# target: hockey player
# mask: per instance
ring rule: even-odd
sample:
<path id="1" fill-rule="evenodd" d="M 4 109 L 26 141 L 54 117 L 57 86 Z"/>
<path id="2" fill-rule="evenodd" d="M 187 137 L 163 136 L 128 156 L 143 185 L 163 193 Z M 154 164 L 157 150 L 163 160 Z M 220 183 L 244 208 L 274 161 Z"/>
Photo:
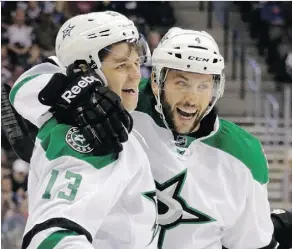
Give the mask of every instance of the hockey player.
<path id="1" fill-rule="evenodd" d="M 268 181 L 267 168 L 267 163 L 258 140 L 235 125 L 225 120 L 219 119 L 212 108 L 219 97 L 223 95 L 224 83 L 224 77 L 222 73 L 224 63 L 214 39 L 206 33 L 174 28 L 170 30 L 163 39 L 153 55 L 153 80 L 152 85 L 143 80 L 140 84 L 141 88 L 138 110 L 132 113 L 135 127 L 143 134 L 148 145 L 145 149 L 149 158 L 156 183 L 157 193 L 159 201 L 159 221 L 161 229 L 158 246 L 160 248 L 220 248 L 224 246 L 228 248 L 276 248 L 276 242 L 272 239 L 273 227 L 269 214 L 269 207 L 265 185 Z M 95 117 L 91 116 L 91 122 L 95 123 L 93 129 L 93 138 L 97 134 L 104 136 L 102 117 L 92 113 Z M 93 143 L 100 144 L 99 140 L 94 142 L 86 131 L 84 135 Z M 80 128 L 89 121 L 84 119 Z M 278 231 L 280 222 L 275 222 Z M 89 111 L 83 110 L 84 115 Z M 111 113 L 107 113 L 110 119 Z"/>
<path id="2" fill-rule="evenodd" d="M 267 163 L 259 141 L 255 138 L 234 124 L 218 118 L 214 112 L 213 108 L 217 100 L 222 96 L 224 88 L 224 61 L 214 40 L 208 33 L 202 32 L 172 28 L 163 38 L 153 53 L 152 60 L 153 69 L 152 82 L 141 82 L 138 108 L 132 114 L 135 126 L 145 139 L 148 147 L 145 147 L 151 166 L 156 185 L 158 202 L 160 232 L 158 244 L 158 249 L 165 248 L 169 249 L 180 248 L 227 248 L 275 248 L 277 244 L 272 238 L 273 232 L 273 225 L 271 220 L 266 188 L 268 177 Z"/>
<path id="3" fill-rule="evenodd" d="M 224 60 L 215 41 L 208 33 L 176 28 L 172 28 L 162 39 L 152 56 L 152 82 L 141 91 L 137 112 L 133 113 L 135 127 L 139 127 L 139 131 L 145 138 L 150 149 L 147 152 L 156 184 L 159 207 L 159 223 L 161 227 L 158 248 L 177 248 L 180 243 L 180 248 L 219 248 L 223 246 L 227 248 L 275 248 L 277 244 L 273 238 L 273 226 L 270 216 L 270 209 L 267 196 L 266 184 L 268 180 L 268 173 L 267 162 L 262 150 L 259 140 L 229 121 L 218 118 L 213 108 L 217 100 L 223 95 L 225 79 L 223 74 Z M 142 126 L 148 121 L 149 127 Z M 152 90 L 153 96 L 149 96 Z"/>
<path id="4" fill-rule="evenodd" d="M 140 64 L 147 54 L 147 44 L 143 43 L 133 22 L 117 12 L 97 12 L 71 18 L 60 29 L 56 39 L 56 51 L 58 58 L 53 60 L 56 65 L 45 63 L 28 71 L 16 83 L 10 93 L 10 101 L 21 115 L 39 128 L 30 165 L 28 188 L 29 206 L 29 215 L 23 240 L 22 249 L 31 248 L 59 249 L 80 248 L 84 249 L 101 248 L 105 249 L 122 248 L 157 248 L 157 216 L 155 186 L 147 157 L 135 136 L 136 132 L 131 133 L 131 117 L 128 113 L 136 108 L 138 97 L 138 86 L 140 79 Z M 67 69 L 68 75 L 77 75 L 86 70 L 86 76 L 79 77 L 74 84 L 65 91 L 59 103 L 61 105 L 68 103 L 74 105 L 74 101 L 78 98 L 78 105 L 73 106 L 79 110 L 93 107 L 92 103 L 99 103 L 98 108 L 104 107 L 106 111 L 118 110 L 116 118 L 124 120 L 122 127 L 127 130 L 121 139 L 129 139 L 124 145 L 124 149 L 117 157 L 114 153 L 97 154 L 77 128 L 66 125 L 71 120 L 65 112 L 72 114 L 69 108 L 57 118 L 66 124 L 59 123 L 48 110 L 49 106 L 34 105 L 39 99 L 26 97 L 25 92 L 37 91 L 43 88 L 51 77 L 51 72 L 58 72 L 55 76 L 62 79 L 63 83 L 67 82 L 64 65 Z M 54 98 L 54 89 L 48 85 L 39 100 L 44 103 Z M 83 119 L 80 114 L 74 118 Z M 44 73 L 42 79 L 38 73 Z M 108 121 L 108 130 L 112 126 Z M 102 64 L 101 70 L 96 69 Z M 106 51 L 99 53 L 105 47 Z M 89 64 L 94 60 L 95 65 Z M 82 92 L 82 99 L 78 94 Z"/>

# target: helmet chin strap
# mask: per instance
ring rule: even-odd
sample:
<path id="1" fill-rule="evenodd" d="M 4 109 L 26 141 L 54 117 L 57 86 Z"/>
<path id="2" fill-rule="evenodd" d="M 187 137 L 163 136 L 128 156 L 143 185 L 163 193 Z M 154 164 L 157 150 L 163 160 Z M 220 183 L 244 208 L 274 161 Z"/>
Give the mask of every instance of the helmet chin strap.
<path id="1" fill-rule="evenodd" d="M 168 124 L 165 118 L 165 115 L 164 115 L 162 106 L 160 98 L 161 94 L 160 87 L 158 87 L 158 94 L 157 96 L 155 95 L 156 102 L 155 109 L 160 115 L 161 118 L 163 122 L 167 129 L 171 131 L 171 129 L 170 129 Z"/>
<path id="2" fill-rule="evenodd" d="M 189 154 L 186 152 L 190 150 L 189 149 L 184 147 L 181 147 L 179 146 L 182 140 L 184 141 L 183 137 L 179 136 L 176 136 L 170 128 L 165 118 L 165 115 L 164 115 L 162 106 L 160 98 L 161 94 L 160 87 L 158 87 L 158 93 L 157 97 L 155 94 L 155 98 L 157 103 L 155 106 L 155 110 L 159 113 L 162 120 L 165 126 L 173 135 L 174 139 L 171 139 L 171 144 L 174 144 L 176 149 L 173 149 L 177 152 L 178 149 L 178 151 L 183 152 L 184 155 L 179 154 L 181 153 L 174 153 L 183 160 L 185 157 L 185 153 Z"/>
<path id="3" fill-rule="evenodd" d="M 157 96 L 155 95 L 156 102 L 155 109 L 160 115 L 161 118 L 165 126 L 168 130 L 172 132 L 166 120 L 165 116 L 163 112 L 163 108 L 161 102 L 161 90 L 160 86 L 165 82 L 167 75 L 169 71 L 169 69 L 166 69 L 165 74 L 162 81 L 160 83 L 160 79 L 161 71 L 159 71 L 159 76 L 157 77 L 156 75 L 156 84 L 158 85 L 158 89 Z"/>
<path id="4" fill-rule="evenodd" d="M 200 121 L 201 123 L 201 121 L 204 117 L 208 115 L 213 108 L 217 101 L 219 97 L 216 97 L 212 104 L 210 105 L 212 106 L 208 106 L 207 110 L 205 112 Z"/>

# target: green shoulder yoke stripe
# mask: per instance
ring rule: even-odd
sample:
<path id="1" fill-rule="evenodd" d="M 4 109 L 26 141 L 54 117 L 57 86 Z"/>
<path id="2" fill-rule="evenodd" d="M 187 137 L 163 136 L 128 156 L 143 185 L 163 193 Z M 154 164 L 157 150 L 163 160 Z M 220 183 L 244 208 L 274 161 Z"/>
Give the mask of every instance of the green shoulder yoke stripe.
<path id="1" fill-rule="evenodd" d="M 48 160 L 54 160 L 62 156 L 70 156 L 84 161 L 88 163 L 97 169 L 100 169 L 107 166 L 116 161 L 116 157 L 112 154 L 104 156 L 97 156 L 92 153 L 82 153 L 77 151 L 70 147 L 66 140 L 66 135 L 71 127 L 67 125 L 57 123 L 56 119 L 52 118 L 48 121 L 41 127 L 37 136 L 41 141 L 41 147 L 45 150 L 46 156 Z"/>
<path id="2" fill-rule="evenodd" d="M 226 152 L 239 160 L 249 168 L 255 180 L 262 184 L 268 183 L 268 170 L 267 161 L 262 149 L 260 141 L 255 137 L 235 124 L 224 119 L 220 119 L 220 127 L 217 133 L 210 137 L 202 140 L 202 142 L 207 144 L 211 146 Z"/>

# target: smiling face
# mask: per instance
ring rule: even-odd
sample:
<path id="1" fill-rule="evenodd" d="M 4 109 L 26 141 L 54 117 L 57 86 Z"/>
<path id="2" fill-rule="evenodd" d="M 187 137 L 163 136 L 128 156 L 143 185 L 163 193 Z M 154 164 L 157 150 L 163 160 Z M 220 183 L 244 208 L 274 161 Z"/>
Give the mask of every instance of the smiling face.
<path id="1" fill-rule="evenodd" d="M 124 42 L 111 46 L 110 50 L 103 59 L 101 57 L 102 65 L 101 69 L 105 76 L 107 80 L 109 88 L 121 97 L 121 101 L 123 105 L 127 111 L 132 111 L 136 108 L 138 100 L 138 87 L 140 80 L 141 76 L 140 69 L 140 58 L 137 49 L 134 44 L 131 44 Z"/>
<path id="2" fill-rule="evenodd" d="M 213 80 L 213 75 L 190 73 L 177 70 L 169 70 L 161 91 L 161 102 L 166 120 L 170 127 L 172 129 L 181 134 L 188 134 L 195 131 L 199 128 L 199 124 L 212 98 Z M 158 87 L 156 83 L 152 83 L 152 88 L 155 95 L 158 95 Z"/>

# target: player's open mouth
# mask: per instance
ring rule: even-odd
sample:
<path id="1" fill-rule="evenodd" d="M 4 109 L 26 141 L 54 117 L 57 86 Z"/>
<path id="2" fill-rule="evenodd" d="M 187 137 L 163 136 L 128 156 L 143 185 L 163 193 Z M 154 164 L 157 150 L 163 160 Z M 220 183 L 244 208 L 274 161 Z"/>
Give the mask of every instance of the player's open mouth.
<path id="1" fill-rule="evenodd" d="M 197 109 L 195 112 L 184 111 L 177 107 L 176 110 L 177 108 L 177 112 L 181 118 L 186 120 L 190 120 L 194 117 L 195 117 L 198 111 Z"/>
<path id="2" fill-rule="evenodd" d="M 136 89 L 132 88 L 126 88 L 122 89 L 123 92 L 128 94 L 135 95 L 138 91 Z"/>

